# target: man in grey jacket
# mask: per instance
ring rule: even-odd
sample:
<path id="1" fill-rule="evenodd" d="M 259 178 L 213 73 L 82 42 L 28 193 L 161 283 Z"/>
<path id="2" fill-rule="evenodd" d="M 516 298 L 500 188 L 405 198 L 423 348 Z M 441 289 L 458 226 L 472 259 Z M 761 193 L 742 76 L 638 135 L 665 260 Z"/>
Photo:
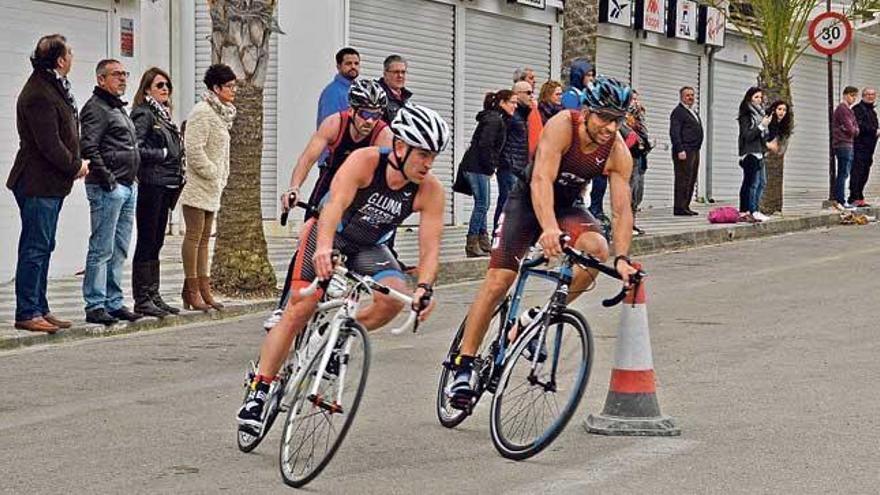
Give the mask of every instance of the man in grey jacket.
<path id="1" fill-rule="evenodd" d="M 90 206 L 91 228 L 83 287 L 87 322 L 111 325 L 122 319 L 133 322 L 141 317 L 124 306 L 121 286 L 123 265 L 128 253 L 137 199 L 136 177 L 140 162 L 135 126 L 124 108 L 128 104 L 120 99 L 125 92 L 128 74 L 121 62 L 111 59 L 99 61 L 96 69 L 97 83 L 92 96 L 83 107 L 81 123 L 81 148 L 83 157 L 91 160 L 89 173 L 86 178 L 86 191 Z"/>

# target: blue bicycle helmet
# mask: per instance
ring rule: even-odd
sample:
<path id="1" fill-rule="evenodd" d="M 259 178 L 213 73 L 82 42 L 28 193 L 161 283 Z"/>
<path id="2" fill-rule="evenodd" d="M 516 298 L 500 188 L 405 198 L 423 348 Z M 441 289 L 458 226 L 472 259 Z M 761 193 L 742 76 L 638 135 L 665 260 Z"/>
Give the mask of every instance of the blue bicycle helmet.
<path id="1" fill-rule="evenodd" d="M 621 116 L 626 115 L 630 110 L 632 95 L 632 88 L 628 85 L 624 84 L 613 78 L 600 75 L 583 89 L 581 96 L 582 105 L 593 111 L 607 112 Z"/>

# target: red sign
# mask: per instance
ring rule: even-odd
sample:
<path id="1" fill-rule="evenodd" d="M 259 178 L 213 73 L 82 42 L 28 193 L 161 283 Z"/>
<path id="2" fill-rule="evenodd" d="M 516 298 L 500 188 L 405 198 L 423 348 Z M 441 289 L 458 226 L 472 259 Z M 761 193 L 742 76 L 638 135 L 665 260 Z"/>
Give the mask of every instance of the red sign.
<path id="1" fill-rule="evenodd" d="M 808 32 L 810 42 L 815 50 L 826 55 L 832 55 L 841 51 L 845 50 L 852 40 L 853 34 L 853 29 L 851 24 L 845 15 L 837 12 L 825 12 L 811 21 Z"/>

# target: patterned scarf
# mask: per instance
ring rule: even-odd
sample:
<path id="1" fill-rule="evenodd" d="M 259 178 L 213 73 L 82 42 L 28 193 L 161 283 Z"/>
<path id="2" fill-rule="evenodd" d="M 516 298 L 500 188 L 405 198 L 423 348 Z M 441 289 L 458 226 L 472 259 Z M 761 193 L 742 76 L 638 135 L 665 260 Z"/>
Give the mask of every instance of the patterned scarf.
<path id="1" fill-rule="evenodd" d="M 236 108 L 231 104 L 226 104 L 220 101 L 216 94 L 212 91 L 208 90 L 202 94 L 202 100 L 208 103 L 211 107 L 225 123 L 228 129 L 231 129 L 236 116 Z"/>
<path id="2" fill-rule="evenodd" d="M 79 119 L 78 109 L 74 95 L 72 92 L 71 84 L 68 78 L 62 75 L 55 70 L 49 70 L 49 73 L 52 74 L 56 81 L 60 86 L 63 91 L 65 100 L 74 112 L 74 118 L 78 123 Z"/>

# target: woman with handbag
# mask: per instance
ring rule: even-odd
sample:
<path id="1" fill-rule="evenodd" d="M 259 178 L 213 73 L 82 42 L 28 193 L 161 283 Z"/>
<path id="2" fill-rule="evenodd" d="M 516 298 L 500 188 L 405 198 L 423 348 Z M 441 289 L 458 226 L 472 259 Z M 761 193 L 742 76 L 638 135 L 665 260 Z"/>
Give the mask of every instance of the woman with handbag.
<path id="1" fill-rule="evenodd" d="M 174 208 L 185 181 L 184 153 L 181 132 L 171 118 L 171 102 L 172 86 L 170 76 L 160 68 L 154 67 L 147 70 L 142 76 L 138 90 L 134 97 L 131 117 L 135 125 L 141 162 L 138 172 L 139 190 L 136 208 L 137 242 L 133 259 L 132 286 L 135 303 L 134 311 L 147 316 L 161 317 L 179 313 L 179 309 L 168 305 L 160 295 L 160 267 L 159 254 L 163 246 L 169 213 Z"/>
<path id="2" fill-rule="evenodd" d="M 743 180 L 740 190 L 740 222 L 756 223 L 765 221 L 769 218 L 758 211 L 758 207 L 765 183 L 764 156 L 767 150 L 768 130 L 771 117 L 764 114 L 763 107 L 763 91 L 757 87 L 752 87 L 747 90 L 740 105 L 737 119 L 739 124 L 738 152 L 740 160 L 739 164 L 743 170 Z"/>
<path id="3" fill-rule="evenodd" d="M 471 140 L 470 145 L 459 166 L 459 172 L 467 181 L 474 203 L 469 223 L 465 251 L 466 257 L 477 257 L 487 255 L 491 249 L 491 242 L 487 231 L 488 213 L 490 202 L 490 177 L 495 174 L 499 164 L 501 151 L 505 142 L 507 121 L 516 109 L 517 103 L 513 92 L 509 90 L 501 90 L 494 93 L 490 92 L 485 95 L 483 109 L 475 116 L 478 123 Z"/>

